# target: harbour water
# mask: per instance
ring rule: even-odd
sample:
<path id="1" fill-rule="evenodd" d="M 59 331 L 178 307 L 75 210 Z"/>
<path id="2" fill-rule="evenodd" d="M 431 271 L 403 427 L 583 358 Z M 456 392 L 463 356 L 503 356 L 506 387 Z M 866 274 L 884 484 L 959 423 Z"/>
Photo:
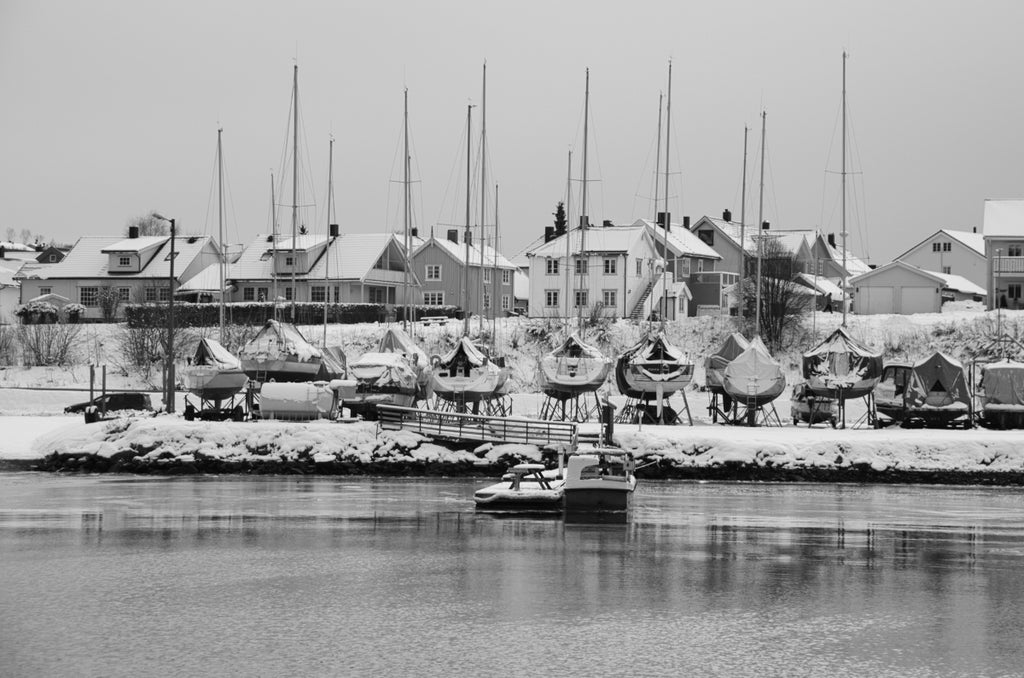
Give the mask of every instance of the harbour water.
<path id="1" fill-rule="evenodd" d="M 627 521 L 597 523 L 475 514 L 470 496 L 482 480 L 193 477 L 156 478 L 0 473 L 0 676 L 377 675 L 400 676 L 619 675 L 1020 676 L 1024 650 L 1024 492 L 1005 488 L 716 483 L 642 483 Z"/>

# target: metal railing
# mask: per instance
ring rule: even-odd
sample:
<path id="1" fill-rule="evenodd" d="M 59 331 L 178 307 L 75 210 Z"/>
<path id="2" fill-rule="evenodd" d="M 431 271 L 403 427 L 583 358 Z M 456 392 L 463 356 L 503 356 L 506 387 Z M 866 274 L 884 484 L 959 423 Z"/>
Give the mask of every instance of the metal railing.
<path id="1" fill-rule="evenodd" d="M 537 420 L 521 418 L 510 418 L 434 411 L 388 405 L 378 405 L 377 412 L 381 428 L 385 430 L 403 430 L 415 432 L 425 436 L 453 440 L 470 440 L 487 442 L 544 445 L 564 445 L 574 449 L 578 443 L 578 425 L 571 422 Z"/>

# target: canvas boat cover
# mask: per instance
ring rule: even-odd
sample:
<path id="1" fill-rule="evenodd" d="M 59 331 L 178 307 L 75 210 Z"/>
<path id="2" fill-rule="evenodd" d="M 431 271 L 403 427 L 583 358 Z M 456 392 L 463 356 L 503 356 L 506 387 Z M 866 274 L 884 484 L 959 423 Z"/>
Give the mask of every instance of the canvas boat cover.
<path id="1" fill-rule="evenodd" d="M 690 362 L 686 354 L 679 348 L 669 342 L 663 332 L 659 331 L 655 334 L 646 338 L 635 346 L 629 351 L 631 363 L 637 364 L 653 362 L 665 362 L 685 364 Z"/>
<path id="2" fill-rule="evenodd" d="M 755 399 L 759 405 L 769 402 L 779 396 L 785 388 L 786 381 L 781 365 L 775 360 L 759 337 L 755 337 L 750 343 L 749 347 L 727 365 L 724 371 L 724 388 L 731 397 L 740 401 Z"/>
<path id="3" fill-rule="evenodd" d="M 378 352 L 383 353 L 396 353 L 408 355 L 411 361 L 423 366 L 428 365 L 428 356 L 412 339 L 407 333 L 400 329 L 396 328 L 391 328 L 386 331 L 379 344 Z"/>
<path id="4" fill-rule="evenodd" d="M 464 336 L 459 341 L 449 352 L 439 358 L 439 362 L 443 365 L 450 365 L 460 354 L 464 355 L 469 364 L 474 367 L 479 367 L 490 361 L 489 358 L 478 348 L 476 347 L 468 337 Z"/>
<path id="5" fill-rule="evenodd" d="M 548 354 L 551 357 L 560 358 L 564 357 L 573 358 L 586 358 L 603 362 L 611 361 L 597 348 L 583 341 L 576 333 L 572 333 L 565 339 L 561 345 Z"/>
<path id="6" fill-rule="evenodd" d="M 707 357 L 705 364 L 705 381 L 708 388 L 719 391 L 723 388 L 725 368 L 730 362 L 745 351 L 749 346 L 747 340 L 739 333 L 734 332 L 729 335 L 717 352 Z"/>
<path id="7" fill-rule="evenodd" d="M 256 362 L 267 362 L 281 360 L 304 363 L 321 363 L 321 369 L 317 376 L 321 379 L 331 379 L 344 377 L 345 371 L 344 355 L 339 348 L 333 348 L 323 351 L 309 343 L 293 324 L 280 322 L 272 319 L 267 321 L 262 329 L 239 352 L 239 359 Z"/>
<path id="8" fill-rule="evenodd" d="M 400 389 L 414 390 L 417 382 L 416 374 L 407 360 L 401 354 L 389 352 L 370 352 L 363 355 L 349 365 L 351 374 L 360 382 L 375 388 L 396 387 Z"/>
<path id="9" fill-rule="evenodd" d="M 917 362 L 913 365 L 905 394 L 905 401 L 910 408 L 919 409 L 969 409 L 971 400 L 964 368 L 960 362 L 940 352 L 936 352 L 928 358 Z"/>
<path id="10" fill-rule="evenodd" d="M 814 394 L 834 397 L 841 391 L 844 399 L 864 396 L 874 388 L 881 376 L 883 364 L 881 354 L 873 351 L 851 337 L 841 326 L 814 348 L 803 354 L 802 374 L 808 383 L 808 387 Z"/>
<path id="11" fill-rule="evenodd" d="M 196 352 L 192 360 L 192 365 L 206 365 L 215 367 L 222 370 L 235 369 L 241 369 L 241 363 L 239 359 L 233 355 L 216 340 L 206 338 L 200 340 L 197 346 Z"/>
<path id="12" fill-rule="evenodd" d="M 982 369 L 982 379 L 983 405 L 987 408 L 993 406 L 1000 406 L 1004 408 L 1024 408 L 1024 363 L 1008 360 L 1004 360 L 986 365 Z"/>

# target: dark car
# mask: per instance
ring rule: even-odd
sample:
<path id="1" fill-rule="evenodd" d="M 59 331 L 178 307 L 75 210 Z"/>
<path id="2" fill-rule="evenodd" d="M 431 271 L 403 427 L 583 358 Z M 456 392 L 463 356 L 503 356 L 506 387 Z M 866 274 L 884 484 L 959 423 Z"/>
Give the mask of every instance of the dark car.
<path id="1" fill-rule="evenodd" d="M 123 410 L 153 411 L 153 409 L 149 393 L 132 393 L 110 393 L 99 396 L 90 401 L 70 405 L 65 408 L 65 413 L 81 413 L 91 405 L 95 405 L 98 411 L 104 409 L 109 412 Z"/>

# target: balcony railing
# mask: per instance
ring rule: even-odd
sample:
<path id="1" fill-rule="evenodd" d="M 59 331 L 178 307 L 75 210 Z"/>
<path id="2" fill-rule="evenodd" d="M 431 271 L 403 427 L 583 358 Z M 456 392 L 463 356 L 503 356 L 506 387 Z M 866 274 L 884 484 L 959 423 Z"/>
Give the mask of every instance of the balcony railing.
<path id="1" fill-rule="evenodd" d="M 996 275 L 1013 274 L 1024 274 L 1024 256 L 999 256 L 993 258 L 993 270 Z"/>

